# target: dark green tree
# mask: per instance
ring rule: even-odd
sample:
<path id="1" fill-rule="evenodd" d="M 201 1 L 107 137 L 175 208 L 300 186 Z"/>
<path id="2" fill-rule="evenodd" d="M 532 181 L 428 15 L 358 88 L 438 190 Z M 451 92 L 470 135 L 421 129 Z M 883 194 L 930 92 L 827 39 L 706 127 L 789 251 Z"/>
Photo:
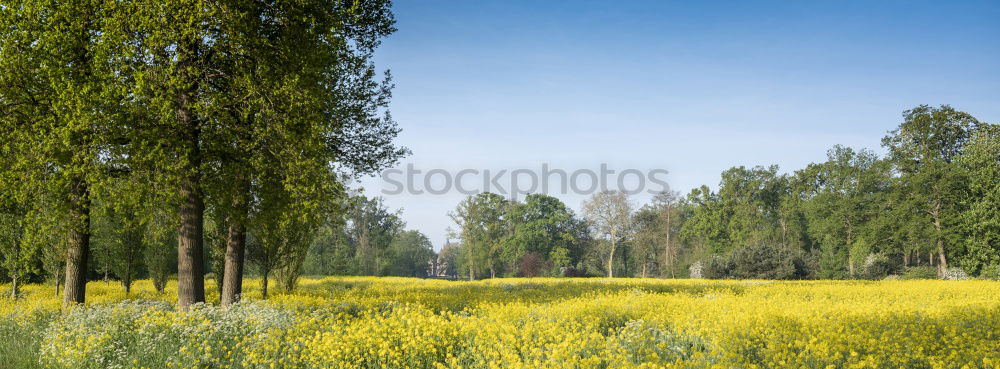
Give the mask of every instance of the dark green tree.
<path id="1" fill-rule="evenodd" d="M 963 169 L 968 180 L 969 192 L 963 205 L 966 210 L 961 216 L 962 233 L 964 240 L 964 253 L 959 260 L 960 265 L 970 274 L 977 275 L 988 273 L 1000 273 L 1000 219 L 1000 126 L 993 124 L 981 126 L 975 131 L 964 152 L 957 160 Z"/>
<path id="2" fill-rule="evenodd" d="M 960 217 L 964 181 L 954 161 L 962 153 L 974 130 L 981 123 L 969 114 L 958 111 L 947 105 L 938 108 L 922 105 L 903 113 L 904 122 L 881 141 L 888 150 L 890 159 L 899 173 L 899 178 L 895 191 L 901 192 L 907 201 L 905 205 L 927 216 L 926 226 L 932 227 L 939 274 L 943 275 L 948 266 L 948 250 L 957 245 L 958 228 L 956 224 Z"/>

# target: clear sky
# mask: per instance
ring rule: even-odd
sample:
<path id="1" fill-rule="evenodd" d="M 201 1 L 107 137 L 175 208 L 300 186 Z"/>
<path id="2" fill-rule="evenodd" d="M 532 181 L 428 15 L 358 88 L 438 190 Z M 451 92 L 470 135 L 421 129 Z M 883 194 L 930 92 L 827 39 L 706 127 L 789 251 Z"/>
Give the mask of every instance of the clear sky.
<path id="1" fill-rule="evenodd" d="M 422 169 L 538 169 L 542 163 L 570 170 L 582 168 L 595 169 L 603 162 L 616 169 L 666 169 L 671 187 L 683 193 L 704 183 L 716 188 L 721 171 L 732 166 L 777 164 L 786 172 L 824 159 L 826 150 L 836 144 L 877 149 L 884 134 L 899 124 L 902 111 L 919 104 L 949 104 L 988 122 L 1000 123 L 1000 1 L 882 2 L 808 1 L 726 2 L 664 1 L 539 1 L 397 0 L 394 7 L 399 29 L 377 52 L 377 64 L 392 71 L 396 87 L 390 111 L 403 130 L 397 141 L 414 152 L 400 163 Z M 383 195 L 391 208 L 401 208 L 409 228 L 423 231 L 439 249 L 452 222 L 447 214 L 465 195 L 453 191 L 444 195 Z M 379 195 L 388 186 L 377 177 L 361 181 L 369 195 Z M 584 196 L 556 195 L 578 211 Z M 647 201 L 649 196 L 634 196 L 637 205 Z"/>

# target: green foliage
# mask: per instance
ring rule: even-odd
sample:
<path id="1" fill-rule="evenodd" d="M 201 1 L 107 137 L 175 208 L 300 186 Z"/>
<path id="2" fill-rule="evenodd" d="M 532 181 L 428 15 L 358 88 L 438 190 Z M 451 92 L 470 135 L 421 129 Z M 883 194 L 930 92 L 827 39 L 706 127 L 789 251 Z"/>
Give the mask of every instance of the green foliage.
<path id="1" fill-rule="evenodd" d="M 475 279 L 479 276 L 488 275 L 492 277 L 503 273 L 501 259 L 505 249 L 505 241 L 510 234 L 510 224 L 507 220 L 508 214 L 511 210 L 511 204 L 500 195 L 488 192 L 472 196 L 462 201 L 450 216 L 459 226 L 463 253 L 459 268 L 471 279 Z"/>
<path id="2" fill-rule="evenodd" d="M 905 268 L 902 274 L 900 275 L 901 279 L 908 280 L 915 280 L 938 279 L 938 276 L 936 268 L 929 266 L 916 266 Z"/>
<path id="3" fill-rule="evenodd" d="M 391 262 L 390 248 L 394 238 L 404 229 L 405 224 L 400 217 L 400 211 L 391 211 L 386 207 L 382 198 L 367 198 L 362 195 L 356 195 L 349 199 L 346 216 L 346 238 L 348 243 L 353 251 L 353 256 L 360 275 L 384 275 Z"/>
<path id="4" fill-rule="evenodd" d="M 525 197 L 524 203 L 514 202 L 509 216 L 505 221 L 509 223 L 510 234 L 504 242 L 502 255 L 507 262 L 511 271 L 523 269 L 518 266 L 526 255 L 533 254 L 532 260 L 539 259 L 548 264 L 546 270 L 530 274 L 541 275 L 558 275 L 560 269 L 570 267 L 582 258 L 589 238 L 586 224 L 577 217 L 572 210 L 559 200 L 553 197 L 541 194 L 532 194 Z"/>
<path id="5" fill-rule="evenodd" d="M 896 264 L 892 263 L 886 255 L 881 253 L 872 253 L 865 258 L 861 268 L 860 276 L 865 279 L 874 280 L 878 280 L 883 279 L 896 271 Z"/>
<path id="6" fill-rule="evenodd" d="M 805 259 L 799 252 L 781 247 L 760 244 L 755 246 L 742 247 L 735 250 L 729 255 L 725 257 L 716 257 L 709 259 L 703 274 L 706 278 L 722 279 L 726 278 L 745 279 L 770 279 L 774 280 L 793 279 L 804 279 L 809 277 Z"/>
<path id="7" fill-rule="evenodd" d="M 430 261 L 434 255 L 433 247 L 429 239 L 423 234 L 418 231 L 411 230 L 401 232 L 401 233 L 394 237 L 389 249 L 389 253 L 391 262 L 388 264 L 386 275 L 414 277 L 426 277 Z"/>
<path id="8" fill-rule="evenodd" d="M 961 222 L 965 253 L 959 260 L 963 268 L 972 275 L 985 275 L 989 267 L 1000 265 L 1000 202 L 1000 141 L 1000 125 L 982 125 L 974 134 L 964 153 L 956 160 L 968 178 L 969 193 L 963 204 L 967 210 L 963 212 Z"/>

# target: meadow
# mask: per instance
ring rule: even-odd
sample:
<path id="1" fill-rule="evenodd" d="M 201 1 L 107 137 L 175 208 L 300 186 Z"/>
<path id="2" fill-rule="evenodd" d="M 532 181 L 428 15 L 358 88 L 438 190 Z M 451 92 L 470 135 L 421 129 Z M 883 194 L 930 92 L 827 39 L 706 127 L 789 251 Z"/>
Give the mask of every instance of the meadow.
<path id="1" fill-rule="evenodd" d="M 27 285 L 20 300 L 0 299 L 0 368 L 734 368 L 1000 368 L 1000 283 L 992 281 L 813 281 L 791 282 L 626 279 L 501 279 L 472 282 L 366 277 L 332 277 L 302 280 L 295 292 L 274 294 L 266 301 L 258 300 L 260 280 L 248 280 L 245 301 L 226 309 L 206 303 L 185 314 L 174 310 L 173 283 L 164 294 L 157 294 L 149 281 L 140 281 L 128 297 L 116 283 L 88 283 L 88 304 L 63 311 L 52 285 Z M 209 301 L 217 301 L 217 291 L 209 291 Z"/>

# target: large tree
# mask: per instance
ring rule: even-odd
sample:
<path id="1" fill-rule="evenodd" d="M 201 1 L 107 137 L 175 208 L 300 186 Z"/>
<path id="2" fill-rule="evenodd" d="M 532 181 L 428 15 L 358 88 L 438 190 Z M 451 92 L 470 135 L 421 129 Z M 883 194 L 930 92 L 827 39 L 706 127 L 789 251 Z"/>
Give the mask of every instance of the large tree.
<path id="1" fill-rule="evenodd" d="M 531 194 L 525 197 L 525 203 L 513 203 L 507 219 L 510 224 L 510 233 L 504 244 L 503 257 L 510 266 L 510 272 L 518 270 L 518 265 L 525 256 L 530 254 L 537 255 L 551 266 L 550 274 L 557 274 L 560 269 L 570 267 L 582 258 L 587 238 L 586 224 L 576 217 L 573 211 L 557 198 L 542 194 Z"/>
<path id="2" fill-rule="evenodd" d="M 397 235 L 402 232 L 405 224 L 400 217 L 399 211 L 392 211 L 385 206 L 384 201 L 381 197 L 371 198 L 359 194 L 349 198 L 346 210 L 346 223 L 347 241 L 354 252 L 354 258 L 359 275 L 383 275 L 390 262 L 390 246 Z"/>
<path id="3" fill-rule="evenodd" d="M 391 261 L 387 267 L 386 275 L 408 277 L 424 277 L 428 276 L 430 262 L 434 255 L 432 244 L 428 238 L 420 232 L 415 230 L 408 230 L 402 232 L 393 238 L 389 251 L 391 257 Z"/>
<path id="4" fill-rule="evenodd" d="M 958 159 L 968 180 L 969 192 L 964 204 L 967 210 L 962 215 L 961 223 L 964 240 L 965 252 L 959 261 L 964 269 L 975 275 L 987 273 L 1000 274 L 1000 125 L 991 124 L 981 126 L 973 135 L 965 151 Z"/>
<path id="5" fill-rule="evenodd" d="M 811 164 L 797 175 L 811 185 L 807 200 L 802 205 L 809 222 L 811 236 L 818 240 L 824 253 L 831 262 L 822 266 L 821 277 L 856 277 L 856 269 L 871 250 L 858 251 L 858 245 L 866 246 L 876 240 L 863 238 L 872 236 L 870 221 L 880 214 L 883 194 L 888 190 L 889 178 L 888 166 L 869 150 L 858 151 L 842 146 L 836 146 L 828 151 L 828 161 L 818 164 Z M 839 275 L 839 270 L 846 270 L 847 275 Z"/>
<path id="6" fill-rule="evenodd" d="M 163 189 L 165 199 L 176 206 L 178 226 L 178 301 L 181 308 L 204 300 L 203 256 L 206 210 L 213 211 L 227 231 L 222 296 L 223 305 L 235 302 L 241 292 L 246 237 L 252 224 L 268 224 L 260 217 L 274 212 L 257 212 L 257 203 L 270 196 L 280 199 L 271 204 L 289 204 L 290 219 L 308 218 L 327 205 L 314 200 L 326 196 L 325 203 L 339 191 L 330 179 L 337 170 L 354 174 L 373 172 L 395 162 L 406 151 L 391 145 L 398 130 L 385 111 L 392 85 L 377 74 L 371 58 L 382 37 L 394 31 L 389 1 L 348 2 L 218 1 L 175 0 L 142 2 L 131 13 L 135 41 L 131 43 L 130 75 L 135 76 L 134 98 L 150 113 L 135 136 L 135 162 L 162 172 L 158 182 L 170 184 Z"/>
<path id="7" fill-rule="evenodd" d="M 608 245 L 606 256 L 608 277 L 614 277 L 614 258 L 619 245 L 628 237 L 631 230 L 632 205 L 624 191 L 604 191 L 595 194 L 583 203 L 583 215 L 590 223 L 596 235 L 606 241 Z"/>
<path id="8" fill-rule="evenodd" d="M 462 201 L 450 215 L 459 227 L 461 242 L 463 269 L 468 271 L 470 280 L 475 280 L 478 271 L 487 270 L 492 278 L 496 277 L 505 243 L 510 233 L 510 224 L 508 218 L 511 208 L 510 202 L 502 196 L 497 194 L 487 192 L 471 196 Z"/>
<path id="9" fill-rule="evenodd" d="M 890 159 L 899 173 L 899 180 L 895 190 L 903 193 L 913 209 L 926 216 L 926 226 L 932 227 L 939 274 L 943 275 L 948 266 L 948 248 L 956 242 L 957 229 L 955 225 L 960 214 L 962 193 L 964 184 L 958 167 L 953 162 L 962 153 L 974 130 L 981 123 L 972 116 L 946 105 L 937 108 L 921 105 L 903 113 L 904 122 L 881 141 L 888 150 Z"/>
<path id="10" fill-rule="evenodd" d="M 84 303 L 90 244 L 91 205 L 95 191 L 108 176 L 107 163 L 110 147 L 117 137 L 114 133 L 122 123 L 122 105 L 126 95 L 120 84 L 121 75 L 115 64 L 122 44 L 118 30 L 123 22 L 118 4 L 92 1 L 63 2 L 16 0 L 0 6 L 0 21 L 4 26 L 0 32 L 0 67 L 4 72 L 0 77 L 0 124 L 12 129 L 0 130 L 1 140 L 16 153 L 13 165 L 2 168 L 8 173 L 15 172 L 27 191 L 20 191 L 17 201 L 27 205 L 52 203 L 49 215 L 25 219 L 62 224 L 48 227 L 36 223 L 25 227 L 28 237 L 33 232 L 50 232 L 64 228 L 67 248 L 64 303 Z M 40 196 L 51 197 L 53 201 L 39 200 Z"/>

